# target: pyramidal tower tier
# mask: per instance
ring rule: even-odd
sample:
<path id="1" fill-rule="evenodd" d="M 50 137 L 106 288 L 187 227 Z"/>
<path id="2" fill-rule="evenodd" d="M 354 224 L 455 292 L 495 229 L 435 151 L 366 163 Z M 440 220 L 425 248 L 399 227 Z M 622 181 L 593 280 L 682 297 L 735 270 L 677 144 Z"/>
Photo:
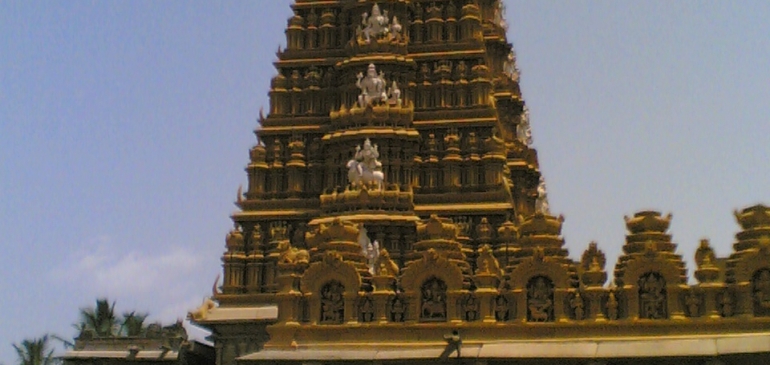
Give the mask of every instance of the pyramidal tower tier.
<path id="1" fill-rule="evenodd" d="M 237 198 L 241 211 L 233 216 L 245 239 L 243 255 L 234 259 L 245 280 L 226 281 L 226 294 L 251 294 L 276 292 L 276 259 L 283 241 L 298 249 L 310 250 L 311 261 L 317 261 L 329 247 L 322 243 L 312 247 L 319 231 L 336 221 L 365 230 L 349 238 L 347 246 L 332 246 L 348 260 L 358 263 L 365 285 L 370 285 L 365 256 L 361 254 L 359 234 L 385 249 L 401 268 L 419 252 L 417 224 L 433 215 L 449 220 L 458 233 L 451 246 L 456 246 L 457 260 L 465 261 L 466 288 L 478 247 L 474 226 L 487 224 L 498 225 L 515 217 L 532 215 L 536 209 L 540 179 L 535 149 L 531 149 L 528 115 L 519 88 L 515 54 L 507 39 L 500 1 L 298 1 L 292 6 L 294 14 L 287 22 L 285 49 L 279 50 L 275 76 L 270 85 L 268 114 L 260 113 L 257 144 L 251 149 L 247 190 Z M 258 273 L 247 268 L 256 259 L 263 261 Z"/>

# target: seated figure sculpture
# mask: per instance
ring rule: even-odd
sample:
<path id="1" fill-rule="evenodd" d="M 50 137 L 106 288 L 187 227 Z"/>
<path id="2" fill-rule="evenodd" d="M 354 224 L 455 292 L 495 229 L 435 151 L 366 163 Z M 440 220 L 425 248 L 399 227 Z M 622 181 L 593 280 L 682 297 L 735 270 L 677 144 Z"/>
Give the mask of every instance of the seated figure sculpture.
<path id="1" fill-rule="evenodd" d="M 365 77 L 362 73 L 358 73 L 356 85 L 361 91 L 361 93 L 358 98 L 359 107 L 366 108 L 367 106 L 386 101 L 388 98 L 386 91 L 386 84 L 382 74 L 378 75 L 374 64 L 370 64 L 367 69 L 367 73 Z"/>
<path id="2" fill-rule="evenodd" d="M 355 155 L 346 165 L 349 170 L 348 176 L 350 184 L 356 187 L 364 186 L 368 184 L 375 184 L 378 189 L 383 189 L 384 173 L 381 171 L 382 163 L 378 161 L 379 155 L 377 144 L 373 145 L 367 137 L 362 147 L 357 145 Z"/>

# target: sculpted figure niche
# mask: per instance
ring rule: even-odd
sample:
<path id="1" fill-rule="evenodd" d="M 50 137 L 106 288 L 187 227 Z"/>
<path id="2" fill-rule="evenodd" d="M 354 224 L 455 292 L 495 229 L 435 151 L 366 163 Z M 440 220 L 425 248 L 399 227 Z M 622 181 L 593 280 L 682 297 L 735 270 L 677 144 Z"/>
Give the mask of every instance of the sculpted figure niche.
<path id="1" fill-rule="evenodd" d="M 360 145 L 356 147 L 356 152 L 353 158 L 346 165 L 349 170 L 348 177 L 350 184 L 356 187 L 360 187 L 375 184 L 378 189 L 382 189 L 384 178 L 383 172 L 381 171 L 382 163 L 378 161 L 379 153 L 377 144 L 373 145 L 368 138 L 364 141 L 363 148 Z"/>
<path id="2" fill-rule="evenodd" d="M 447 319 L 446 295 L 447 288 L 444 282 L 436 278 L 432 278 L 424 283 L 421 289 L 422 297 L 420 319 L 424 321 L 443 321 Z"/>
<path id="3" fill-rule="evenodd" d="M 639 281 L 639 300 L 640 310 L 639 317 L 643 319 L 663 319 L 667 318 L 665 279 L 657 273 L 648 273 L 641 277 Z"/>
<path id="4" fill-rule="evenodd" d="M 545 215 L 550 215 L 550 211 L 549 206 L 547 195 L 547 191 L 545 182 L 544 177 L 541 176 L 540 179 L 539 184 L 537 188 L 537 196 L 535 206 L 536 211 Z"/>
<path id="5" fill-rule="evenodd" d="M 762 269 L 755 273 L 752 281 L 754 301 L 754 316 L 766 316 L 770 315 L 770 269 Z"/>
<path id="6" fill-rule="evenodd" d="M 396 16 L 393 16 L 392 22 L 388 15 L 388 10 L 381 11 L 378 5 L 374 4 L 371 11 L 371 15 L 366 12 L 362 13 L 362 21 L 356 32 L 359 38 L 367 44 L 371 43 L 372 37 L 376 40 L 383 39 L 394 40 L 392 39 L 401 40 L 402 26 Z"/>
<path id="7" fill-rule="evenodd" d="M 320 292 L 321 298 L 321 318 L 320 322 L 326 324 L 338 324 L 343 323 L 344 317 L 344 300 L 343 298 L 344 288 L 340 282 L 332 281 L 323 287 Z"/>
<path id="8" fill-rule="evenodd" d="M 553 296 L 554 292 L 553 288 L 553 284 L 547 277 L 539 276 L 532 279 L 527 286 L 527 299 L 528 321 L 537 322 L 550 322 L 554 320 L 553 308 L 554 300 Z"/>
<path id="9" fill-rule="evenodd" d="M 377 73 L 375 64 L 369 64 L 366 75 L 362 73 L 357 74 L 356 86 L 362 91 L 358 98 L 358 106 L 361 108 L 382 103 L 387 103 L 390 105 L 401 105 L 401 92 L 395 80 L 391 84 L 388 89 L 383 72 Z"/>

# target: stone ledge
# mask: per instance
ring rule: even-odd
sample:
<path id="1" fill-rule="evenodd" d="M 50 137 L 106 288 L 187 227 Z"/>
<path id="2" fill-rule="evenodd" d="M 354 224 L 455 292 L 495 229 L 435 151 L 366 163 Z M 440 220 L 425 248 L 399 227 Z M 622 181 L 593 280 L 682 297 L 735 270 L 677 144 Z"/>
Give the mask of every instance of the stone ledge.
<path id="1" fill-rule="evenodd" d="M 245 307 L 217 307 L 210 310 L 207 314 L 205 319 L 194 322 L 203 324 L 215 322 L 234 321 L 251 321 L 255 320 L 262 321 L 272 321 L 278 318 L 278 307 L 274 305 L 269 306 Z"/>
<path id="2" fill-rule="evenodd" d="M 588 339 L 527 341 L 504 341 L 480 344 L 463 344 L 461 350 L 462 358 L 494 359 L 498 358 L 519 359 L 532 358 L 620 358 L 659 357 L 705 357 L 734 354 L 770 353 L 770 333 L 751 334 L 686 337 L 681 336 L 673 337 L 642 338 L 638 337 L 626 339 L 614 338 L 592 340 Z M 390 343 L 382 345 L 367 345 L 347 344 L 324 346 L 311 346 L 284 350 L 270 349 L 240 357 L 238 361 L 269 360 L 368 360 L 438 359 L 447 347 L 442 345 L 432 344 L 419 345 Z M 449 357 L 456 357 L 455 352 Z"/>
<path id="3" fill-rule="evenodd" d="M 97 350 L 93 351 L 67 351 L 61 358 L 65 360 L 82 359 L 103 359 L 107 358 L 114 359 L 126 359 L 130 355 L 130 351 L 102 351 Z M 144 360 L 169 361 L 176 361 L 178 357 L 179 353 L 175 351 L 164 352 L 159 350 L 154 350 L 144 351 L 145 350 L 137 352 L 135 359 Z"/>

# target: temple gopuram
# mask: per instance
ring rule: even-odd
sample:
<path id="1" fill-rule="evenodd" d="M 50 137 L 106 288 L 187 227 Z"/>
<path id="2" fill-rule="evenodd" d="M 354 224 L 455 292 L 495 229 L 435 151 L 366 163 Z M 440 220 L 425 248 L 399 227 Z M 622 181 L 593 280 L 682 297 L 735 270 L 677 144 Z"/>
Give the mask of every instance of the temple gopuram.
<path id="1" fill-rule="evenodd" d="M 286 30 L 286 48 L 278 51 L 268 110 L 260 113 L 256 144 L 249 153 L 247 189 L 239 191 L 233 229 L 226 237 L 223 282 L 189 319 L 210 331 L 217 365 L 247 364 L 427 364 L 449 362 L 468 364 L 770 364 L 770 208 L 758 205 L 734 212 L 739 230 L 730 257 L 717 257 L 706 239 L 694 253 L 693 279 L 668 229 L 672 216 L 645 210 L 626 218 L 627 237 L 613 270 L 597 243 L 590 243 L 578 260 L 570 257 L 561 234 L 564 218 L 551 213 L 536 151 L 531 147 L 530 117 L 519 86 L 519 73 L 499 0 L 296 0 Z"/>

